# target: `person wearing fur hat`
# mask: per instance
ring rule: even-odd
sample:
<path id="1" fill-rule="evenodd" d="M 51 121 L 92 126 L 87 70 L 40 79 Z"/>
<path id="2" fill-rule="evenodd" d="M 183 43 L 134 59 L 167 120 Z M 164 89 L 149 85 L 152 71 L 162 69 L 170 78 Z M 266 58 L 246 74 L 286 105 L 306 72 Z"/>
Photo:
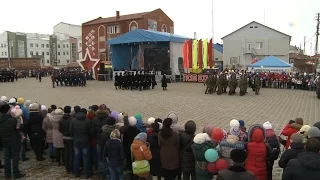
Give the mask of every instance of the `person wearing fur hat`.
<path id="1" fill-rule="evenodd" d="M 61 120 L 63 116 L 63 111 L 60 109 L 56 109 L 53 113 L 51 119 L 50 117 L 51 124 L 52 122 L 53 132 L 53 145 L 55 149 L 56 159 L 57 163 L 58 161 L 58 166 L 64 165 L 64 150 L 63 135 L 59 130 L 59 123 Z"/>
<path id="2" fill-rule="evenodd" d="M 143 132 L 141 132 L 135 137 L 133 142 L 131 146 L 131 150 L 133 157 L 134 161 L 147 161 L 147 162 L 152 159 L 152 155 L 150 149 L 149 150 L 149 145 L 147 142 L 147 134 Z M 149 176 L 150 172 L 146 173 L 140 174 L 135 174 L 140 178 L 146 178 Z"/>
<path id="3" fill-rule="evenodd" d="M 42 128 L 43 121 L 43 117 L 41 115 L 39 111 L 40 109 L 40 105 L 36 103 L 33 103 L 29 106 L 30 110 L 29 117 L 29 121 L 30 133 L 32 138 L 31 144 L 36 155 L 37 161 L 42 161 L 46 159 L 42 157 L 44 146 L 43 141 L 45 134 Z"/>
<path id="4" fill-rule="evenodd" d="M 124 125 L 120 131 L 123 135 L 122 140 L 123 138 L 123 143 L 124 149 L 126 156 L 126 165 L 125 170 L 129 170 L 132 171 L 132 167 L 131 150 L 131 145 L 134 139 L 140 132 L 140 130 L 136 127 L 137 121 L 135 117 L 132 116 L 128 118 L 128 125 L 126 125 L 126 121 L 124 121 Z"/>
<path id="5" fill-rule="evenodd" d="M 311 127 L 308 125 L 303 125 L 300 129 L 298 133 L 302 134 L 303 138 L 303 143 L 306 144 L 308 139 L 308 132 Z"/>
<path id="6" fill-rule="evenodd" d="M 8 104 L 5 104 L 0 106 L 0 137 L 4 151 L 5 170 L 4 174 L 6 179 L 11 179 L 11 167 L 12 167 L 14 179 L 18 179 L 23 177 L 26 175 L 19 172 L 19 153 L 21 145 L 21 140 L 19 132 L 16 129 L 17 119 L 12 117 L 9 113 L 10 107 Z"/>
<path id="7" fill-rule="evenodd" d="M 8 102 L 8 100 L 7 96 L 1 96 L 0 100 L 4 102 Z"/>
<path id="8" fill-rule="evenodd" d="M 151 117 L 149 119 L 148 117 L 147 126 L 147 134 L 149 137 L 152 133 L 152 129 L 151 125 L 155 122 L 155 118 Z"/>
<path id="9" fill-rule="evenodd" d="M 232 166 L 227 169 L 219 171 L 216 180 L 256 180 L 255 175 L 246 169 L 244 166 L 247 156 L 247 155 L 246 151 L 238 149 L 235 149 L 231 151 L 230 155 L 232 162 Z"/>
<path id="10" fill-rule="evenodd" d="M 304 152 L 304 148 L 305 144 L 303 144 L 303 137 L 302 135 L 298 133 L 295 133 L 291 135 L 291 142 L 290 149 L 286 149 L 281 156 L 279 162 L 278 160 L 279 167 L 283 168 L 284 169 L 289 161 L 290 160 L 296 158 L 299 153 Z"/>
<path id="11" fill-rule="evenodd" d="M 180 142 L 178 133 L 171 128 L 174 121 L 170 118 L 166 118 L 163 122 L 163 127 L 159 134 L 159 138 L 160 156 L 162 167 L 162 177 L 164 177 L 164 179 L 174 179 L 178 176 L 179 170 L 179 160 Z"/>
<path id="12" fill-rule="evenodd" d="M 278 159 L 280 152 L 280 144 L 278 140 L 278 138 L 275 133 L 272 127 L 272 124 L 268 121 L 264 123 L 263 122 L 263 126 L 265 130 L 266 134 L 266 140 L 267 144 L 269 147 L 271 151 L 269 154 L 271 155 L 271 158 L 268 158 L 267 162 L 268 168 L 268 179 L 271 180 L 272 180 L 272 174 L 274 162 L 277 158 Z"/>
<path id="13" fill-rule="evenodd" d="M 191 146 L 192 150 L 194 154 L 195 161 L 195 165 L 196 179 L 199 180 L 210 180 L 214 177 L 213 176 L 207 169 L 207 160 L 206 160 L 204 155 L 207 150 L 210 149 L 214 148 L 214 145 L 213 145 L 209 136 L 207 133 L 199 133 L 194 137 L 193 142 L 194 142 Z"/>
<path id="14" fill-rule="evenodd" d="M 176 112 L 172 111 L 168 113 L 167 118 L 171 118 L 172 119 L 172 123 L 171 127 L 175 132 L 180 133 L 181 129 L 182 129 L 180 125 L 178 123 L 178 116 Z"/>
<path id="15" fill-rule="evenodd" d="M 283 129 L 281 134 L 288 137 L 287 138 L 285 148 L 288 149 L 290 145 L 290 138 L 292 134 L 299 132 L 299 131 L 303 125 L 303 119 L 301 118 L 296 118 L 294 123 L 290 124 L 290 123 L 286 125 L 284 129 Z"/>
<path id="16" fill-rule="evenodd" d="M 41 111 L 40 111 L 43 118 L 44 118 L 43 122 L 42 127 L 45 132 L 46 136 L 46 141 L 48 145 L 49 156 L 52 162 L 54 161 L 55 157 L 55 150 L 53 144 L 53 128 L 52 123 L 49 117 L 45 106 L 43 104 L 41 107 Z"/>

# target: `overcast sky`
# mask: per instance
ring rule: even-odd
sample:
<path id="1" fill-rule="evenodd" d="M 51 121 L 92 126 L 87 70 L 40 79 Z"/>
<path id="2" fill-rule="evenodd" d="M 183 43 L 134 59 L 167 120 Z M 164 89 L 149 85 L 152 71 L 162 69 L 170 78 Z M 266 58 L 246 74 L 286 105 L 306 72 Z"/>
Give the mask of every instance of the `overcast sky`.
<path id="1" fill-rule="evenodd" d="M 64 22 L 74 24 L 80 24 L 98 17 L 104 17 L 115 16 L 115 11 L 119 10 L 121 14 L 126 14 L 150 11 L 160 8 L 174 21 L 176 34 L 192 37 L 195 31 L 198 38 L 210 38 L 212 35 L 212 0 L 118 0 L 114 1 L 104 0 L 77 0 L 10 0 L 1 2 L 0 29 L 1 32 L 5 30 L 23 32 L 34 32 L 38 33 L 51 34 L 53 26 L 60 22 Z M 315 18 L 320 9 L 320 0 L 241 0 L 214 0 L 214 42 L 221 42 L 222 37 L 247 24 L 252 21 L 256 21 L 287 34 L 292 36 L 292 45 L 303 46 L 303 41 L 305 35 L 308 41 L 306 47 L 306 51 L 310 54 L 311 42 L 314 50 L 315 40 L 316 22 Z"/>

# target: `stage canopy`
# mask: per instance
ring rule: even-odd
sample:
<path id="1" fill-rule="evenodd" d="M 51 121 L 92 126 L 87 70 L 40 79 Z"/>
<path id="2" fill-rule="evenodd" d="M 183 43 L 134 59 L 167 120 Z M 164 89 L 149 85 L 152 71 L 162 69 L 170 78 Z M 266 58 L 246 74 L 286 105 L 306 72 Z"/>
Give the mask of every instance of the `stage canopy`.
<path id="1" fill-rule="evenodd" d="M 107 45 L 118 45 L 122 44 L 141 43 L 161 42 L 169 42 L 184 43 L 185 40 L 190 39 L 190 38 L 185 37 L 165 32 L 151 31 L 149 30 L 137 29 L 132 31 L 131 31 L 122 35 L 112 39 L 107 42 Z"/>
<path id="2" fill-rule="evenodd" d="M 291 68 L 292 66 L 292 65 L 274 56 L 268 56 L 252 64 L 248 65 L 248 67 L 257 68 L 287 68 Z"/>

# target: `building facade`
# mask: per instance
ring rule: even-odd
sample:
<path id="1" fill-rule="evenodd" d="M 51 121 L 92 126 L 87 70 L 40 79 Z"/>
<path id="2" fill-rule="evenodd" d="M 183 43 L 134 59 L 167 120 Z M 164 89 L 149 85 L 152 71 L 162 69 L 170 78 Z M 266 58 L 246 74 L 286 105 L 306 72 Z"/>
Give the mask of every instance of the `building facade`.
<path id="1" fill-rule="evenodd" d="M 221 44 L 217 43 L 213 45 L 213 50 L 214 62 L 214 66 L 217 68 L 223 68 L 224 64 L 223 63 L 223 44 Z"/>
<path id="2" fill-rule="evenodd" d="M 174 24 L 172 20 L 160 9 L 153 10 L 155 11 L 134 14 L 124 15 L 120 15 L 120 11 L 116 11 L 115 17 L 103 18 L 99 17 L 99 18 L 86 22 L 82 24 L 82 54 L 84 57 L 85 49 L 90 47 L 93 53 L 92 54 L 93 58 L 98 58 L 110 64 L 111 62 L 109 51 L 110 48 L 107 45 L 107 41 L 111 39 L 119 36 L 132 30 L 139 29 L 143 29 L 157 31 L 170 32 L 174 33 Z"/>
<path id="3" fill-rule="evenodd" d="M 227 35 L 222 38 L 223 42 L 223 62 L 224 68 L 232 67 L 237 68 L 246 69 L 248 65 L 252 63 L 253 60 L 259 60 L 271 55 L 281 59 L 289 63 L 289 50 L 290 46 L 291 36 L 288 35 L 254 21 Z"/>

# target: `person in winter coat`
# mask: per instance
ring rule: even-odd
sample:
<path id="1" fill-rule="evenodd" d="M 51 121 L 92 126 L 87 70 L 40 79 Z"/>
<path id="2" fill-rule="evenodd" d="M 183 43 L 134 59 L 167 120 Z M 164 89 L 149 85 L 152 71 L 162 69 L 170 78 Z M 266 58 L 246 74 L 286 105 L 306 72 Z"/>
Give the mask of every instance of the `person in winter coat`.
<path id="1" fill-rule="evenodd" d="M 65 106 L 63 110 L 64 112 L 64 113 L 61 120 L 59 122 L 59 132 L 62 133 L 63 137 L 64 149 L 64 155 L 65 161 L 64 159 L 66 171 L 69 173 L 71 173 L 73 169 L 73 155 L 74 157 L 73 150 L 73 138 L 70 132 L 70 124 L 73 118 L 72 119 L 71 111 L 71 107 L 69 106 Z"/>
<path id="2" fill-rule="evenodd" d="M 236 131 L 239 131 L 239 135 L 238 136 L 240 141 L 245 142 L 243 141 L 247 140 L 247 134 L 246 136 L 245 132 L 241 131 L 240 126 L 240 122 L 238 120 L 234 119 L 232 120 L 231 120 L 229 124 L 230 124 L 230 129 L 232 129 Z M 226 133 L 226 136 L 231 133 L 230 132 L 230 131 Z"/>
<path id="3" fill-rule="evenodd" d="M 135 117 L 137 121 L 137 125 L 136 126 L 140 131 L 141 132 L 145 132 L 146 134 L 146 131 L 147 133 L 146 128 L 143 123 L 142 117 L 140 113 L 136 113 L 134 117 Z"/>
<path id="4" fill-rule="evenodd" d="M 101 139 L 102 129 L 102 127 L 108 123 L 108 118 L 109 112 L 106 110 L 100 109 L 95 112 L 96 116 L 92 123 L 95 128 L 95 132 L 96 146 L 95 150 L 96 166 L 97 166 L 102 163 L 102 157 L 103 145 L 104 145 Z"/>
<path id="5" fill-rule="evenodd" d="M 118 118 L 116 120 L 116 128 L 119 129 L 123 126 L 124 126 L 124 112 L 123 114 L 122 112 L 118 114 Z"/>
<path id="6" fill-rule="evenodd" d="M 61 166 L 61 161 L 63 166 L 65 164 L 64 159 L 64 150 L 63 135 L 59 130 L 59 123 L 61 120 L 63 115 L 63 111 L 60 109 L 56 109 L 53 114 L 50 120 L 52 124 L 53 130 L 53 145 L 55 149 L 56 158 L 56 162 L 57 160 L 59 166 Z"/>
<path id="7" fill-rule="evenodd" d="M 161 81 L 163 90 L 167 90 L 167 83 L 166 74 L 163 74 L 162 79 Z"/>
<path id="8" fill-rule="evenodd" d="M 238 128 L 231 128 L 227 136 L 227 138 L 220 141 L 218 148 L 217 148 L 221 155 L 221 157 L 227 161 L 230 167 L 232 165 L 232 161 L 230 155 L 232 150 L 237 149 L 241 150 L 245 150 L 245 146 L 243 142 L 239 140 L 240 131 L 242 131 Z"/>
<path id="9" fill-rule="evenodd" d="M 271 156 L 267 159 L 268 177 L 269 180 L 272 180 L 272 176 L 274 161 L 278 159 L 280 152 L 280 145 L 278 139 L 278 138 L 275 134 L 274 129 L 273 131 L 272 124 L 268 121 L 264 123 L 263 122 L 263 126 L 265 130 L 266 134 L 266 141 L 268 148 L 269 149 L 271 150 L 270 154 Z"/>
<path id="10" fill-rule="evenodd" d="M 101 143 L 104 144 L 110 139 L 110 135 L 112 131 L 116 129 L 115 123 L 116 121 L 113 117 L 109 117 L 107 121 L 107 124 L 103 125 L 101 129 L 102 129 L 101 134 Z"/>
<path id="11" fill-rule="evenodd" d="M 180 132 L 182 129 L 180 125 L 178 123 L 178 116 L 176 112 L 172 111 L 168 113 L 167 118 L 171 118 L 172 119 L 172 123 L 171 128 L 172 130 L 178 133 L 180 133 Z"/>
<path id="12" fill-rule="evenodd" d="M 304 148 L 305 144 L 301 143 L 303 142 L 303 138 L 301 134 L 297 133 L 295 133 L 291 135 L 291 142 L 290 149 L 286 149 L 281 156 L 279 161 L 278 163 L 280 168 L 285 168 L 288 162 L 292 159 L 296 158 L 299 153 L 304 152 Z"/>
<path id="13" fill-rule="evenodd" d="M 121 128 L 124 129 L 119 131 L 123 133 L 122 137 L 124 149 L 126 156 L 126 165 L 125 170 L 133 171 L 132 170 L 132 164 L 131 149 L 131 145 L 134 139 L 140 132 L 140 130 L 136 127 L 137 121 L 135 117 L 132 116 L 128 118 L 129 125 L 127 127 L 126 125 L 126 121 L 124 121 L 124 126 Z"/>
<path id="14" fill-rule="evenodd" d="M 72 135 L 74 142 L 74 163 L 73 172 L 76 178 L 79 177 L 79 172 L 81 155 L 82 155 L 83 161 L 84 170 L 86 178 L 91 178 L 92 174 L 89 155 L 90 155 L 90 138 L 93 136 L 94 132 L 94 127 L 91 126 L 92 124 L 90 120 L 86 119 L 86 115 L 84 112 L 80 112 L 76 114 L 76 119 L 72 120 L 70 124 L 70 134 Z"/>
<path id="15" fill-rule="evenodd" d="M 23 114 L 22 109 L 21 111 L 20 106 L 16 105 L 15 107 L 11 108 L 10 113 L 11 116 L 17 119 L 16 130 L 19 131 L 21 138 L 21 140 L 23 143 L 26 138 L 24 134 L 21 129 L 23 128 L 23 117 L 22 119 Z"/>
<path id="16" fill-rule="evenodd" d="M 37 161 L 42 161 L 46 159 L 42 157 L 44 147 L 43 140 L 45 136 L 45 134 L 42 127 L 43 122 L 43 118 L 39 112 L 40 108 L 39 104 L 35 103 L 32 103 L 29 108 L 30 108 L 29 119 L 29 124 L 30 132 L 32 135 L 33 145 L 33 149 L 36 155 Z"/>
<path id="17" fill-rule="evenodd" d="M 195 161 L 193 153 L 191 147 L 193 143 L 193 139 L 195 135 L 196 127 L 197 129 L 196 124 L 194 121 L 190 120 L 185 123 L 185 128 L 184 132 L 180 135 L 180 150 L 181 148 L 180 155 L 180 169 L 183 174 L 183 179 L 185 180 L 189 180 L 191 176 L 191 180 L 195 180 L 196 179 L 195 170 Z"/>
<path id="18" fill-rule="evenodd" d="M 308 140 L 310 138 L 314 138 L 319 140 L 320 142 L 320 130 L 316 127 L 311 127 L 308 131 Z"/>
<path id="19" fill-rule="evenodd" d="M 191 146 L 195 159 L 195 165 L 196 179 L 199 180 L 210 180 L 214 177 L 213 176 L 207 169 L 207 162 L 205 158 L 205 152 L 209 149 L 214 148 L 214 146 L 211 141 L 211 140 L 208 135 L 209 134 L 203 133 L 199 133 L 194 137 L 193 142 L 194 142 L 192 146 Z"/>
<path id="20" fill-rule="evenodd" d="M 148 161 L 152 159 L 152 155 L 150 149 L 149 150 L 149 145 L 147 142 L 147 134 L 143 132 L 141 132 L 135 137 L 133 142 L 131 146 L 131 149 L 134 161 L 141 161 L 143 160 Z M 149 176 L 149 172 L 147 173 L 141 174 L 137 174 L 139 177 L 146 178 Z"/>
<path id="21" fill-rule="evenodd" d="M 250 171 L 260 180 L 268 180 L 267 161 L 268 157 L 270 157 L 270 154 L 268 155 L 271 151 L 265 142 L 266 140 L 266 136 L 265 131 L 263 127 L 259 125 L 253 125 L 249 128 L 248 135 L 248 140 L 247 147 L 248 157 L 245 165 L 246 169 Z"/>
<path id="22" fill-rule="evenodd" d="M 290 123 L 286 125 L 281 134 L 284 134 L 282 135 L 287 136 L 286 145 L 285 144 L 286 149 L 288 149 L 290 145 L 290 139 L 291 135 L 298 132 L 303 125 L 303 119 L 301 118 L 296 118 L 295 121 L 295 123 L 290 124 Z"/>
<path id="23" fill-rule="evenodd" d="M 247 156 L 247 153 L 243 150 L 235 149 L 231 151 L 230 156 L 232 160 L 233 164 L 232 162 L 233 165 L 227 169 L 219 171 L 216 180 L 256 180 L 255 175 L 247 170 L 244 166 Z"/>
<path id="24" fill-rule="evenodd" d="M 147 126 L 148 126 L 147 129 L 147 134 L 149 137 L 152 133 L 152 129 L 153 130 L 151 125 L 155 122 L 155 118 L 151 117 L 149 119 L 148 117 Z"/>
<path id="25" fill-rule="evenodd" d="M 106 143 L 104 146 L 103 155 L 104 159 L 102 160 L 107 161 L 110 175 L 110 180 L 124 180 L 124 172 L 123 174 L 124 168 L 125 155 L 124 150 L 120 138 L 121 135 L 118 129 L 114 129 L 110 134 L 110 138 Z"/>
<path id="26" fill-rule="evenodd" d="M 320 147 L 320 143 L 317 139 L 311 138 L 311 140 L 310 138 L 305 146 L 305 152 L 302 152 L 298 154 L 297 158 L 293 159 L 290 160 L 287 165 L 283 172 L 282 176 L 282 180 L 318 180 L 320 176 L 320 153 L 319 155 Z"/>
<path id="27" fill-rule="evenodd" d="M 50 119 L 46 112 L 47 112 L 46 110 L 41 110 L 42 117 L 44 117 L 43 123 L 42 127 L 45 132 L 46 136 L 46 141 L 48 145 L 49 156 L 52 161 L 54 161 L 55 157 L 55 150 L 53 144 L 53 127 Z M 42 108 L 44 109 L 44 107 Z"/>
<path id="28" fill-rule="evenodd" d="M 244 134 L 244 136 L 243 141 L 246 142 L 247 142 L 247 139 L 248 135 L 247 130 L 245 126 L 245 121 L 243 120 L 238 120 L 240 125 L 239 129 L 240 127 L 240 129 Z"/>
<path id="29" fill-rule="evenodd" d="M 306 144 L 308 139 L 308 132 L 311 127 L 308 125 L 304 125 L 300 128 L 299 133 L 302 134 L 303 138 L 303 143 Z"/>
<path id="30" fill-rule="evenodd" d="M 173 121 L 171 118 L 166 118 L 163 122 L 163 127 L 159 134 L 158 141 L 160 149 L 160 157 L 162 168 L 162 178 L 163 176 L 165 180 L 174 180 L 178 174 L 179 172 L 179 157 L 180 147 L 179 136 L 177 132 L 176 132 L 171 128 Z"/>
<path id="31" fill-rule="evenodd" d="M 159 128 L 159 123 L 154 123 L 152 124 L 151 125 L 152 131 L 148 138 L 148 141 L 150 145 L 150 150 L 152 155 L 152 159 L 150 161 L 150 172 L 152 176 L 152 180 L 157 180 L 161 179 L 161 167 L 160 152 L 160 148 L 158 142 L 158 137 L 160 129 Z"/>

